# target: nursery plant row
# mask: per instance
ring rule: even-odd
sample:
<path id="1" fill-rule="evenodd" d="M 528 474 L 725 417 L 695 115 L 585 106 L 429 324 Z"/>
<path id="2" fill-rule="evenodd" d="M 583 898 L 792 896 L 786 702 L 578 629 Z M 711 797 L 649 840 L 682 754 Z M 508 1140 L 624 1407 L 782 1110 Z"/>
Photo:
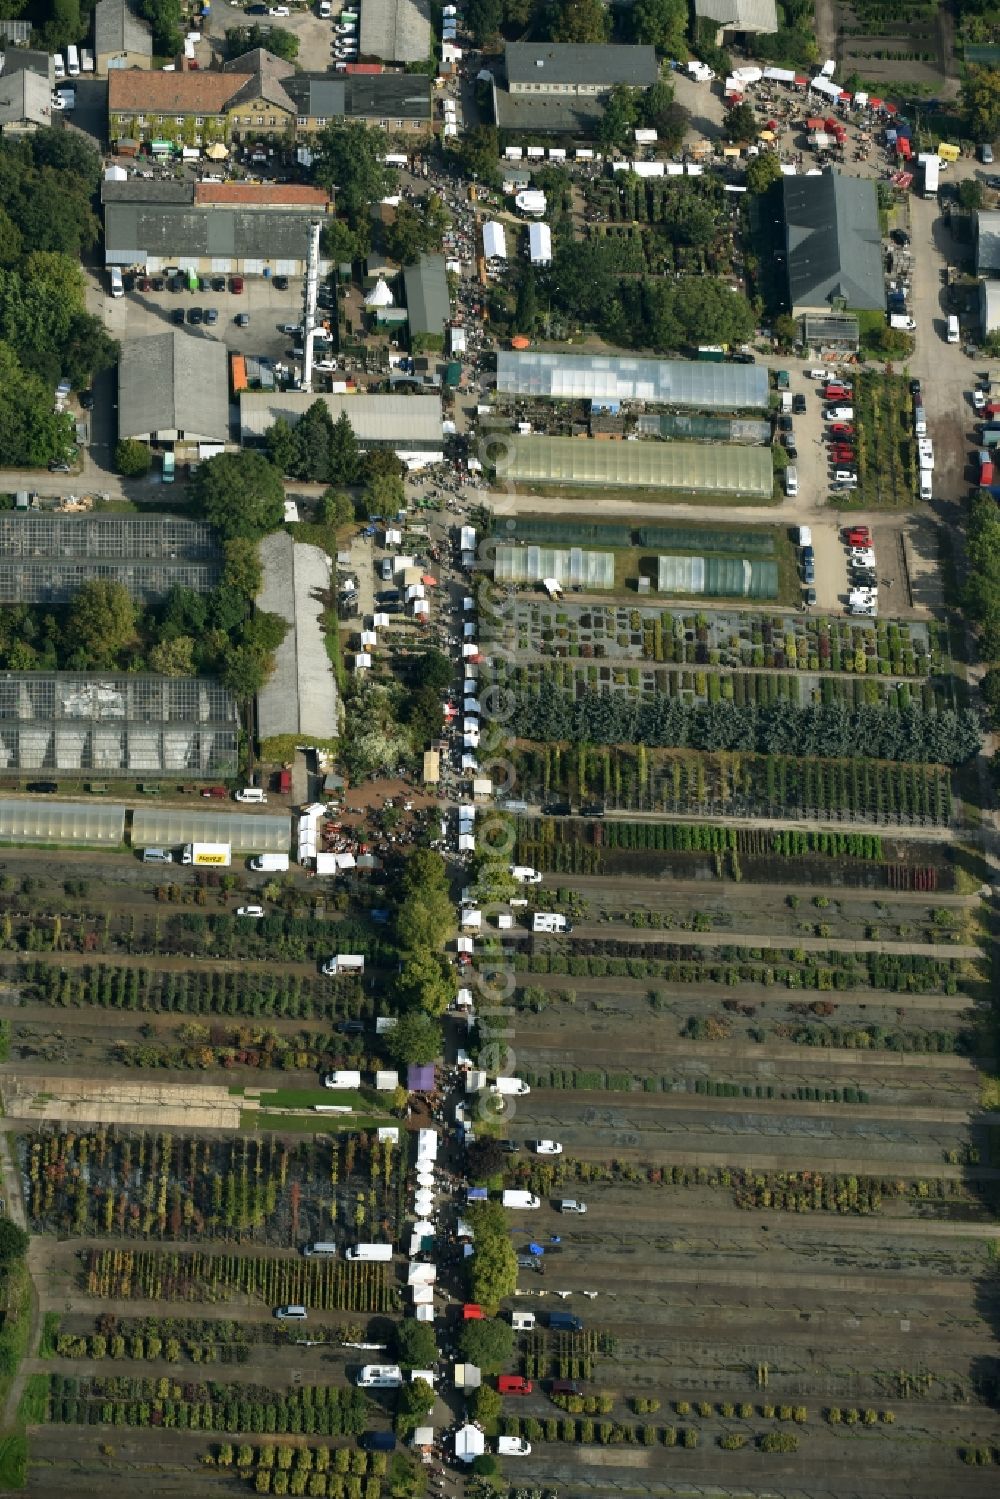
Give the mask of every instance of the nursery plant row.
<path id="1" fill-rule="evenodd" d="M 388 1282 L 384 1264 L 248 1256 L 159 1250 L 101 1249 L 84 1252 L 82 1283 L 88 1294 L 109 1301 L 149 1300 L 225 1302 L 238 1295 L 251 1296 L 269 1306 L 299 1304 L 322 1311 L 341 1310 L 363 1313 L 396 1311 L 399 1297 Z"/>

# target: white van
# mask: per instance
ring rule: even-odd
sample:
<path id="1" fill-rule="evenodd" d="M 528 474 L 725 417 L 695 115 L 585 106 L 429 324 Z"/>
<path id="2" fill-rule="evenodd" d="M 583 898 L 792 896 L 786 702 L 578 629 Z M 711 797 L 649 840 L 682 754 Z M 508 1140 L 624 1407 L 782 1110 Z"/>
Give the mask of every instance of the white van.
<path id="1" fill-rule="evenodd" d="M 109 269 L 111 297 L 116 298 L 124 296 L 124 289 L 122 273 L 119 267 L 114 266 Z"/>
<path id="2" fill-rule="evenodd" d="M 387 1366 L 371 1365 L 362 1367 L 358 1377 L 358 1385 L 362 1387 L 387 1388 L 400 1387 L 403 1383 L 402 1371 L 399 1366 Z"/>
<path id="3" fill-rule="evenodd" d="M 361 1087 L 361 1070 L 340 1069 L 326 1074 L 324 1078 L 324 1087 L 331 1089 L 355 1089 Z"/>
<path id="4" fill-rule="evenodd" d="M 921 468 L 919 476 L 919 496 L 922 501 L 929 501 L 933 495 L 933 478 L 932 471 Z"/>
<path id="5" fill-rule="evenodd" d="M 238 803 L 245 804 L 257 804 L 259 805 L 267 803 L 267 795 L 261 788 L 251 787 L 246 787 L 236 792 L 235 799 Z"/>
<path id="6" fill-rule="evenodd" d="M 527 1312 L 520 1312 L 514 1311 L 511 1315 L 512 1326 L 514 1331 L 528 1331 L 533 1330 L 536 1324 L 536 1318 L 535 1314 Z"/>
<path id="7" fill-rule="evenodd" d="M 798 489 L 797 470 L 794 466 L 790 466 L 785 471 L 785 489 L 786 495 L 792 497 L 798 495 Z"/>
<path id="8" fill-rule="evenodd" d="M 378 1261 L 386 1262 L 392 1260 L 394 1247 L 390 1244 L 368 1243 L 359 1243 L 347 1250 L 346 1255 L 348 1260 L 369 1262 Z"/>
<path id="9" fill-rule="evenodd" d="M 960 333 L 959 320 L 956 315 L 949 315 L 947 322 L 947 330 L 946 341 L 950 344 L 958 344 L 960 341 Z"/>
<path id="10" fill-rule="evenodd" d="M 61 53 L 56 53 L 53 57 L 53 62 L 54 78 L 57 80 L 66 78 L 66 67 Z"/>
<path id="11" fill-rule="evenodd" d="M 274 1315 L 279 1320 L 305 1320 L 307 1317 L 307 1309 L 301 1305 L 289 1305 L 276 1308 Z"/>
<path id="12" fill-rule="evenodd" d="M 85 49 L 81 50 L 81 69 L 83 73 L 93 73 L 95 70 L 95 66 L 93 53 Z"/>
<path id="13" fill-rule="evenodd" d="M 67 70 L 70 77 L 78 77 L 80 74 L 80 67 L 78 50 L 76 46 L 71 44 L 67 46 Z"/>
<path id="14" fill-rule="evenodd" d="M 305 1257 L 318 1256 L 331 1258 L 337 1255 L 337 1246 L 335 1242 L 325 1241 L 320 1241 L 304 1246 L 302 1252 Z"/>
<path id="15" fill-rule="evenodd" d="M 914 425 L 915 435 L 918 437 L 926 436 L 927 432 L 926 416 L 924 406 L 916 406 L 914 412 Z"/>
<path id="16" fill-rule="evenodd" d="M 542 874 L 529 866 L 520 866 L 512 864 L 509 868 L 510 875 L 515 882 L 523 884 L 541 884 Z"/>

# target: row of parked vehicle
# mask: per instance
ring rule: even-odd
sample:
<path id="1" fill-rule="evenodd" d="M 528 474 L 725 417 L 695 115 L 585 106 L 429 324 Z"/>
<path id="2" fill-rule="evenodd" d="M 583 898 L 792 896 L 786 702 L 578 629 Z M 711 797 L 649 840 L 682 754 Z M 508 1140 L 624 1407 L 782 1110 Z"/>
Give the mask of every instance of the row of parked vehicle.
<path id="1" fill-rule="evenodd" d="M 846 528 L 843 533 L 843 541 L 848 550 L 848 564 L 850 589 L 848 597 L 848 609 L 851 614 L 862 616 L 874 616 L 877 608 L 878 591 L 875 556 L 870 527 L 858 525 Z"/>

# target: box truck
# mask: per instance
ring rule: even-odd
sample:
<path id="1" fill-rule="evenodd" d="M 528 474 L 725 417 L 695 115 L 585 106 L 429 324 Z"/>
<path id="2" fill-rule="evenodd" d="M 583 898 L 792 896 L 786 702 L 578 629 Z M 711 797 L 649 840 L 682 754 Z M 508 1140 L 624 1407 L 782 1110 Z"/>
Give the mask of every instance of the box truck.
<path id="1" fill-rule="evenodd" d="M 289 856 L 285 854 L 272 853 L 257 856 L 250 861 L 250 869 L 259 872 L 287 872 L 289 868 Z"/>
<path id="2" fill-rule="evenodd" d="M 227 843 L 191 843 L 184 845 L 182 853 L 182 863 L 199 867 L 231 867 L 231 845 Z"/>
<path id="3" fill-rule="evenodd" d="M 523 1096 L 530 1093 L 530 1086 L 519 1078 L 507 1076 L 498 1076 L 492 1086 L 493 1091 L 502 1095 L 512 1095 Z"/>
<path id="4" fill-rule="evenodd" d="M 501 1200 L 502 1206 L 514 1210 L 531 1210 L 541 1208 L 541 1199 L 529 1191 L 513 1189 L 505 1189 L 502 1193 Z"/>
<path id="5" fill-rule="evenodd" d="M 329 1241 L 318 1241 L 304 1246 L 302 1252 L 305 1257 L 317 1256 L 331 1258 L 337 1255 L 337 1246 L 335 1242 Z"/>
<path id="6" fill-rule="evenodd" d="M 371 1243 L 360 1243 L 348 1249 L 346 1253 L 347 1259 L 354 1261 L 374 1262 L 378 1261 L 387 1262 L 392 1260 L 393 1254 L 393 1246 L 389 1244 Z"/>

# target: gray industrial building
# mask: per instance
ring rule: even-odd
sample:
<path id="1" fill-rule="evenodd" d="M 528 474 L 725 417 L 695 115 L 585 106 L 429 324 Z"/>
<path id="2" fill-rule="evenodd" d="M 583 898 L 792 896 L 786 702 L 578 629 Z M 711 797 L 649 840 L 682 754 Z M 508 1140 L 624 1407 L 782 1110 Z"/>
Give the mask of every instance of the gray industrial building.
<path id="1" fill-rule="evenodd" d="M 191 181 L 150 181 L 133 177 L 125 181 L 104 180 L 101 191 L 105 225 L 105 265 L 140 268 L 153 275 L 174 266 L 183 273 L 256 275 L 273 274 L 297 276 L 305 273 L 311 224 L 326 211 L 328 200 L 318 190 L 278 185 L 198 184 Z M 325 274 L 329 263 L 321 260 L 321 269 Z"/>
<path id="2" fill-rule="evenodd" d="M 655 48 L 648 45 L 636 45 L 530 42 L 508 42 L 504 52 L 508 88 L 511 93 L 582 95 L 600 96 L 608 94 L 617 86 L 647 88 L 658 82 L 659 72 Z"/>
<path id="3" fill-rule="evenodd" d="M 0 771 L 90 772 L 102 778 L 143 775 L 224 777 L 237 772 L 238 726 L 235 699 L 217 682 L 203 678 L 71 673 L 0 673 Z"/>
<path id="4" fill-rule="evenodd" d="M 802 175 L 782 177 L 782 189 L 789 307 L 793 315 L 885 309 L 885 288 L 875 182 L 868 178 L 845 176 L 828 169 L 816 176 Z"/>
<path id="5" fill-rule="evenodd" d="M 442 404 L 439 395 L 358 394 L 354 395 L 312 393 L 304 391 L 240 392 L 240 416 L 241 438 L 244 443 L 261 442 L 279 417 L 294 427 L 316 401 L 324 402 L 334 422 L 343 413 L 347 414 L 361 450 L 377 447 L 390 448 L 404 460 L 417 454 L 426 455 L 425 461 L 436 461 L 443 456 Z"/>
<path id="6" fill-rule="evenodd" d="M 202 522 L 163 515 L 79 514 L 42 515 L 9 511 L 0 513 L 0 604 L 64 603 L 70 600 L 83 583 L 99 579 L 123 583 L 133 597 L 144 602 L 165 596 L 175 584 L 202 593 L 214 587 L 220 575 L 221 557 L 212 528 Z"/>
<path id="7" fill-rule="evenodd" d="M 429 0 L 363 0 L 360 17 L 360 55 L 366 59 L 377 59 L 390 63 L 415 63 L 425 61 L 431 55 L 431 20 Z"/>
<path id="8" fill-rule="evenodd" d="M 284 736 L 302 736 L 302 742 L 337 738 L 340 718 L 336 683 L 321 620 L 330 603 L 331 565 L 328 556 L 319 547 L 295 543 L 287 532 L 276 532 L 263 539 L 259 551 L 264 581 L 256 602 L 259 609 L 280 615 L 289 624 L 284 640 L 275 653 L 275 670 L 257 695 L 257 734 L 261 741 Z"/>
<path id="9" fill-rule="evenodd" d="M 148 442 L 183 442 L 205 444 L 225 444 L 229 437 L 229 410 L 227 352 L 225 344 L 178 329 L 123 343 L 119 363 L 118 398 L 118 436 Z"/>
<path id="10" fill-rule="evenodd" d="M 443 340 L 445 327 L 451 315 L 450 300 L 444 256 L 437 254 L 422 254 L 416 264 L 404 267 L 403 275 L 408 324 L 411 337 L 439 339 Z"/>
<path id="11" fill-rule="evenodd" d="M 700 410 L 733 411 L 768 408 L 768 372 L 764 366 L 640 358 L 624 355 L 583 355 L 529 351 L 500 351 L 497 356 L 497 390 L 499 394 L 615 404 L 625 402 L 689 407 Z"/>

